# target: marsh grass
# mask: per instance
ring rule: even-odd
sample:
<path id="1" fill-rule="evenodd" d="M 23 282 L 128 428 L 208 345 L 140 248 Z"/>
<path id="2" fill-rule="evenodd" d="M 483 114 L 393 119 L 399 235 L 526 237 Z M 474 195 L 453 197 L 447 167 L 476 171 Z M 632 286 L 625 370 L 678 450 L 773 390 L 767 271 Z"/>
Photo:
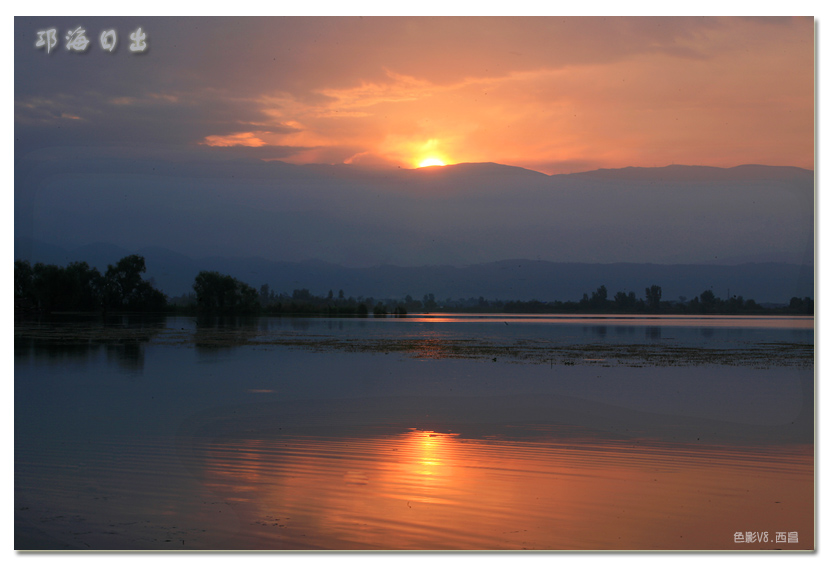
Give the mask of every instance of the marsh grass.
<path id="1" fill-rule="evenodd" d="M 683 346 L 660 343 L 636 344 L 602 343 L 568 344 L 554 341 L 518 339 L 507 343 L 475 338 L 340 338 L 327 335 L 285 333 L 262 330 L 252 326 L 230 328 L 189 330 L 168 328 L 157 325 L 135 326 L 75 324 L 41 324 L 24 322 L 15 324 L 15 341 L 34 340 L 50 346 L 142 342 L 175 346 L 193 346 L 205 349 L 233 348 L 242 346 L 273 348 L 285 347 L 320 352 L 346 352 L 380 354 L 400 354 L 419 359 L 473 359 L 485 361 L 559 365 L 575 365 L 628 366 L 634 368 L 648 366 L 695 366 L 704 365 L 747 366 L 759 369 L 774 367 L 812 368 L 814 364 L 814 345 L 806 343 L 774 342 L 746 342 L 730 348 L 717 347 Z"/>

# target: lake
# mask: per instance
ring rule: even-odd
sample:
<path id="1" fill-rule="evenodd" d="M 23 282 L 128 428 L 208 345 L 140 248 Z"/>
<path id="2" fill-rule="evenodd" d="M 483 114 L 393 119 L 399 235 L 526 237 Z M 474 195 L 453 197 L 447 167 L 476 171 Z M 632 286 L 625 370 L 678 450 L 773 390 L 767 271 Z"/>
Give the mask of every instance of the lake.
<path id="1" fill-rule="evenodd" d="M 423 315 L 394 318 L 237 318 L 56 316 L 15 321 L 15 549 L 151 550 L 813 550 L 814 546 L 814 321 L 812 317 L 485 315 Z"/>

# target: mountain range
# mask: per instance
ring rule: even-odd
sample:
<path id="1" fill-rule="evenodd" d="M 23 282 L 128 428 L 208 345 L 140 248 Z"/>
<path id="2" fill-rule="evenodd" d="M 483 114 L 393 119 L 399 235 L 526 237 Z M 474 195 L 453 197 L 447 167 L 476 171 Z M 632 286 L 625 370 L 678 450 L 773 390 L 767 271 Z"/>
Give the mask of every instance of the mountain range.
<path id="1" fill-rule="evenodd" d="M 279 162 L 220 160 L 177 161 L 87 157 L 81 152 L 71 158 L 63 153 L 51 160 L 40 154 L 36 163 L 17 158 L 15 172 L 15 235 L 72 248 L 103 241 L 127 248 L 160 246 L 188 256 L 262 257 L 269 260 L 294 262 L 313 259 L 351 267 L 384 265 L 468 265 L 520 258 L 554 262 L 696 264 L 727 260 L 733 263 L 765 261 L 800 263 L 813 257 L 814 172 L 790 167 L 745 166 L 726 169 L 683 166 L 605 170 L 550 176 L 525 169 L 491 163 L 473 163 L 415 169 L 368 169 L 347 165 L 295 165 Z"/>

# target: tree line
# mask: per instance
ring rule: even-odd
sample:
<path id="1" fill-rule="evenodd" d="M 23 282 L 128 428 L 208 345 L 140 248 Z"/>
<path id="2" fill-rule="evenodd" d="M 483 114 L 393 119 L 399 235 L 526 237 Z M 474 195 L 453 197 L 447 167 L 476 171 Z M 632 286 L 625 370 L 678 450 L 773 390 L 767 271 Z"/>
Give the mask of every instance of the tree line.
<path id="1" fill-rule="evenodd" d="M 167 297 L 141 276 L 146 270 L 144 258 L 138 255 L 131 255 L 121 259 L 114 265 L 109 265 L 103 274 L 85 262 L 73 262 L 65 267 L 37 263 L 33 266 L 27 261 L 15 261 L 14 287 L 15 297 L 15 311 L 63 312 L 68 311 L 158 312 L 167 309 Z"/>
<path id="2" fill-rule="evenodd" d="M 403 300 L 377 301 L 370 297 L 345 297 L 342 289 L 336 294 L 330 289 L 327 296 L 315 296 L 307 288 L 296 289 L 291 293 L 277 293 L 264 283 L 259 290 L 229 275 L 213 271 L 201 271 L 194 280 L 192 293 L 171 300 L 141 276 L 146 272 L 145 259 L 138 255 L 130 255 L 109 266 L 103 274 L 85 262 L 74 262 L 65 267 L 37 263 L 32 267 L 28 261 L 15 261 L 15 311 L 57 312 L 62 311 L 162 312 L 200 314 L 368 316 L 405 315 L 410 312 L 444 311 L 450 312 L 531 313 L 651 313 L 674 314 L 742 314 L 769 313 L 814 314 L 814 303 L 810 297 L 792 297 L 787 308 L 765 308 L 751 299 L 736 296 L 720 299 L 710 289 L 691 299 L 681 296 L 679 300 L 663 301 L 661 287 L 655 284 L 645 288 L 643 299 L 631 291 L 618 291 L 611 299 L 604 284 L 578 301 L 516 301 L 488 300 L 483 297 L 438 301 L 431 292 L 418 301 L 408 294 Z"/>
<path id="3" fill-rule="evenodd" d="M 329 291 L 327 296 L 315 296 L 307 288 L 295 289 L 291 294 L 274 292 L 268 284 L 263 284 L 258 291 L 249 285 L 228 275 L 213 271 L 202 271 L 197 276 L 193 286 L 193 293 L 174 300 L 174 306 L 187 313 L 294 315 L 364 316 L 406 315 L 407 309 L 403 303 L 395 302 L 385 304 L 370 297 L 346 298 L 342 288 L 335 297 L 333 290 Z"/>
<path id="4" fill-rule="evenodd" d="M 645 288 L 644 298 L 637 299 L 636 293 L 619 291 L 609 300 L 606 287 L 602 285 L 589 296 L 585 293 L 579 302 L 569 301 L 540 302 L 535 300 L 527 302 L 518 301 L 506 302 L 503 310 L 508 313 L 658 313 L 667 314 L 746 314 L 771 313 L 814 314 L 814 301 L 808 297 L 801 298 L 793 297 L 788 306 L 781 308 L 765 308 L 752 299 L 745 299 L 741 296 L 730 296 L 726 299 L 716 297 L 712 290 L 705 290 L 699 295 L 690 300 L 681 295 L 677 301 L 662 301 L 662 287 L 655 285 Z"/>

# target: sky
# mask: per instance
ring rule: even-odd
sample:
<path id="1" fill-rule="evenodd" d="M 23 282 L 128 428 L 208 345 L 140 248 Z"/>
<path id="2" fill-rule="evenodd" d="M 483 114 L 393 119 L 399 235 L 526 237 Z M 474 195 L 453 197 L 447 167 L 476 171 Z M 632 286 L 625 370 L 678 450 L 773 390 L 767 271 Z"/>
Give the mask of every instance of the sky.
<path id="1" fill-rule="evenodd" d="M 727 167 L 754 163 L 814 168 L 814 22 L 812 18 L 579 18 L 568 17 L 404 18 L 365 17 L 327 18 L 15 18 L 14 64 L 15 158 L 45 150 L 54 152 L 82 147 L 90 154 L 122 146 L 136 159 L 162 154 L 199 159 L 252 158 L 302 164 L 313 163 L 412 168 L 424 163 L 496 162 L 552 174 L 631 166 L 704 165 Z M 67 50 L 65 36 L 81 26 L 90 42 L 84 54 Z M 39 32 L 55 28 L 59 42 L 49 51 L 36 45 Z M 117 31 L 115 52 L 104 51 L 98 36 L 108 28 Z M 133 54 L 129 35 L 141 27 L 148 49 Z"/>

